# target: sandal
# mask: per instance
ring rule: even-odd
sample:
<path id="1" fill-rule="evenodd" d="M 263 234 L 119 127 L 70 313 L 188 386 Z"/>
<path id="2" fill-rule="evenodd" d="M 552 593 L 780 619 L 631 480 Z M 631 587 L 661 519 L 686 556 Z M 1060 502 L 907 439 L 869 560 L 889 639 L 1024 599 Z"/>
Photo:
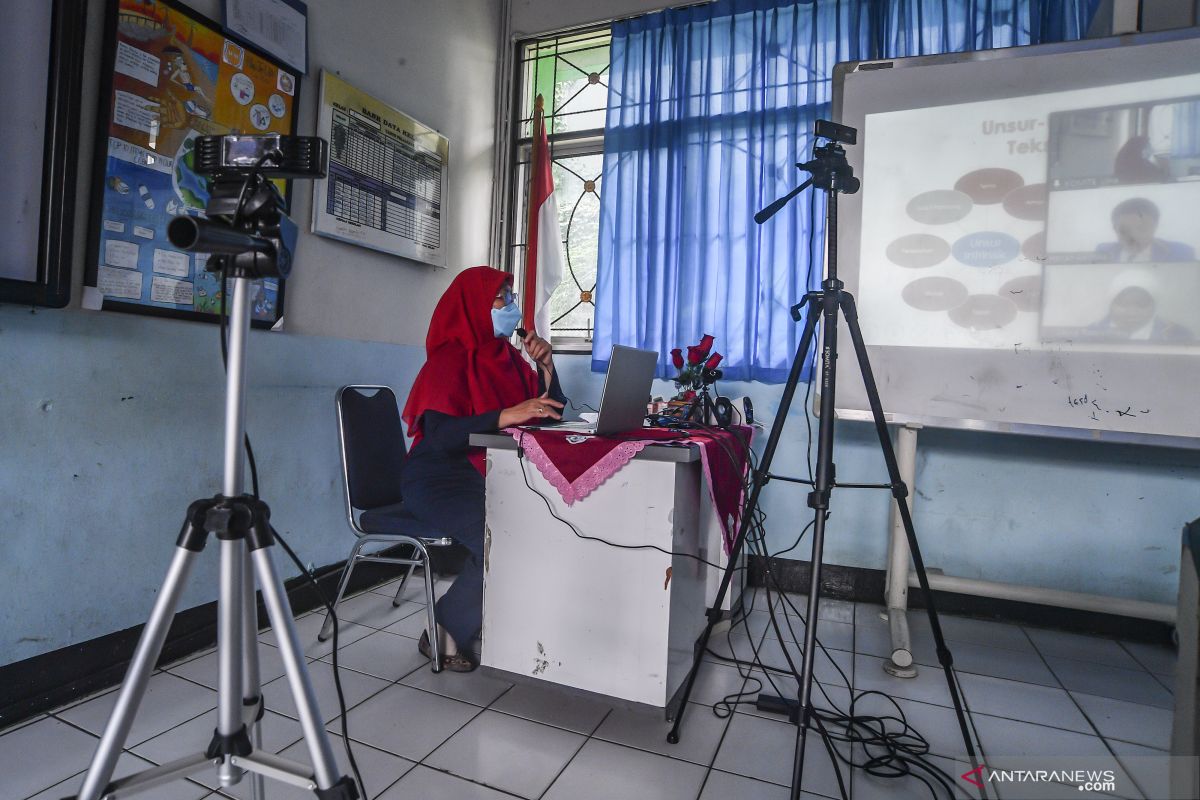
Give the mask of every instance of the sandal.
<path id="1" fill-rule="evenodd" d="M 463 673 L 472 672 L 478 667 L 478 663 L 468 656 L 461 653 L 453 655 L 442 655 L 442 667 L 453 672 Z M 418 643 L 418 650 L 427 659 L 432 659 L 432 651 L 427 631 L 422 633 L 422 635 Z"/>
<path id="2" fill-rule="evenodd" d="M 418 643 L 418 649 L 421 655 L 428 659 L 432 658 L 431 646 L 427 631 L 424 631 L 422 634 Z"/>
<path id="3" fill-rule="evenodd" d="M 459 673 L 468 673 L 473 671 L 478 667 L 478 663 L 467 655 L 460 652 L 454 655 L 443 657 L 443 668 L 449 671 Z"/>

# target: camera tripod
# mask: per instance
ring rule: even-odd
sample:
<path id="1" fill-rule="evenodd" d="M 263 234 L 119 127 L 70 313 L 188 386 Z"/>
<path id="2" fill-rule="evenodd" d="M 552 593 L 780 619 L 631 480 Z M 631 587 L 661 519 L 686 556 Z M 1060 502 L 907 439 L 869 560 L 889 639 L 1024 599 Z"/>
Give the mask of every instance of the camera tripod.
<path id="1" fill-rule="evenodd" d="M 284 586 L 270 554 L 274 539 L 266 503 L 243 493 L 244 476 L 245 352 L 250 320 L 251 287 L 249 274 L 233 266 L 235 257 L 213 255 L 209 264 L 228 269 L 233 290 L 225 411 L 223 493 L 190 504 L 165 580 L 136 648 L 112 712 L 78 795 L 67 800 L 116 800 L 216 767 L 221 786 L 235 785 L 250 773 L 253 798 L 263 799 L 263 776 L 312 791 L 318 800 L 356 800 L 358 794 L 352 779 L 339 773 L 308 672 Z M 218 539 L 220 566 L 218 609 L 218 725 L 210 742 L 194 754 L 113 782 L 111 777 L 156 664 L 193 562 L 203 549 L 211 532 Z M 257 645 L 256 576 L 277 639 L 313 768 L 261 751 L 261 721 L 265 707 L 261 691 Z"/>
<path id="2" fill-rule="evenodd" d="M 971 767 L 979 767 L 952 668 L 952 657 L 943 636 L 907 501 L 908 489 L 902 480 L 860 328 L 854 299 L 837 275 L 837 193 L 855 193 L 860 186 L 845 158 L 845 152 L 837 140 L 854 143 L 856 131 L 819 120 L 816 135 L 833 140 L 815 149 L 814 159 L 796 166 L 812 175 L 807 181 L 754 216 L 760 225 L 811 184 L 826 193 L 827 276 L 820 290 L 809 292 L 789 310 L 794 321 L 804 320 L 804 327 L 772 428 L 753 484 L 716 598 L 706 613 L 708 622 L 699 640 L 668 742 L 676 743 L 701 660 L 715 625 L 721 620 L 721 608 L 732 581 L 762 489 L 771 478 L 770 469 L 819 319 L 822 325 L 819 419 L 816 470 L 807 504 L 814 510 L 811 568 L 799 688 L 798 715 L 791 798 L 799 800 L 802 787 L 807 729 L 813 724 L 812 688 L 825 527 L 832 491 L 836 484 L 833 457 L 838 323 L 839 313 L 843 315 L 851 336 L 890 481 L 889 487 L 897 504 L 928 613 L 938 658 L 944 672 Z M 789 477 L 792 482 L 810 483 Z"/>

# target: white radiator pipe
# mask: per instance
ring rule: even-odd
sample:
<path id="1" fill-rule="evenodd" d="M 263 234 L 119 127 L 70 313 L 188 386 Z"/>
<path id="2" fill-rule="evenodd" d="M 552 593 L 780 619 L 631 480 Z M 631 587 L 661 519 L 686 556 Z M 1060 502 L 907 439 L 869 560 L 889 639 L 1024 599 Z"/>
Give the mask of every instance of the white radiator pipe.
<path id="1" fill-rule="evenodd" d="M 930 572 L 928 578 L 931 589 L 977 596 L 1034 603 L 1043 605 L 1104 613 L 1168 623 L 1174 625 L 1177 619 L 1176 606 L 1118 597 L 1112 597 L 951 576 Z M 908 582 L 911 587 L 919 586 L 915 572 L 909 572 Z"/>

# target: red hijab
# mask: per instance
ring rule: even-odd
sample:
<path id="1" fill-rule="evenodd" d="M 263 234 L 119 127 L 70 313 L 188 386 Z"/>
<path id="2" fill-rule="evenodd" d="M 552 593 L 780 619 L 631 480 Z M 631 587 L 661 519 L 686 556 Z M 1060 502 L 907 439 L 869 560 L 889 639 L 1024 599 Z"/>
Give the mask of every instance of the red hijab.
<path id="1" fill-rule="evenodd" d="M 403 418 L 416 445 L 422 438 L 422 414 L 431 410 L 454 416 L 471 416 L 509 407 L 538 395 L 538 375 L 508 340 L 495 336 L 491 314 L 492 302 L 501 288 L 513 279 L 508 273 L 485 266 L 466 269 L 457 275 L 439 301 L 432 316 L 426 342 L 427 360 L 416 378 L 403 412 Z M 471 448 L 468 459 L 484 474 L 484 448 Z"/>

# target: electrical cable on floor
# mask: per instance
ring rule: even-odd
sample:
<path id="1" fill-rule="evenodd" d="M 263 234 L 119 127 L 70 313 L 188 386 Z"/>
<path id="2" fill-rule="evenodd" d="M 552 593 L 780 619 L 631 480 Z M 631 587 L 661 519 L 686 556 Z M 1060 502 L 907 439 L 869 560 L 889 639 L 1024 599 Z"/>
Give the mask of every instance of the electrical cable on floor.
<path id="1" fill-rule="evenodd" d="M 352 749 L 347 720 L 347 708 L 338 663 L 340 621 L 332 604 L 313 573 L 302 562 L 274 526 L 270 525 L 271 532 L 298 569 L 316 591 L 319 598 L 333 622 L 331 659 L 336 693 L 340 712 L 339 716 L 344 748 L 359 791 L 359 796 L 364 800 L 368 798 L 364 781 Z M 219 330 L 223 370 L 228 373 L 228 349 L 227 336 L 228 314 L 228 293 L 227 270 L 221 270 L 221 295 L 219 319 Z M 251 478 L 252 494 L 256 501 L 260 499 L 257 466 L 248 432 L 244 432 L 244 445 Z M 252 179 L 262 179 L 262 173 L 257 171 L 248 176 L 243 186 L 232 222 L 234 228 L 239 222 L 246 196 L 246 191 Z M 247 598 L 245 602 L 252 602 L 253 598 Z M 264 162 L 261 158 L 258 167 Z"/>
<path id="2" fill-rule="evenodd" d="M 829 706 L 828 710 L 813 706 L 811 721 L 831 758 L 843 797 L 847 794 L 838 761 L 878 778 L 916 778 L 927 787 L 934 798 L 954 796 L 954 778 L 929 760 L 930 744 L 909 722 L 896 700 L 885 693 L 876 691 L 855 692 L 851 682 L 817 637 L 817 645 L 830 661 L 850 693 L 850 708 L 844 711 L 832 699 L 821 682 L 814 681 L 814 689 L 822 694 Z M 781 698 L 786 696 L 775 683 L 772 675 L 789 676 L 800 682 L 801 675 L 789 653 L 777 613 L 782 610 L 783 623 L 796 644 L 802 642 L 792 625 L 792 613 L 804 624 L 804 616 L 787 595 L 781 591 L 771 561 L 797 547 L 814 524 L 809 522 L 789 547 L 771 554 L 765 548 L 765 516 L 757 509 L 747 523 L 746 542 L 752 553 L 763 558 L 765 574 L 763 593 L 766 597 L 768 619 L 787 664 L 786 668 L 766 665 L 760 656 L 761 642 L 757 644 L 748 624 L 758 594 L 752 595 L 748 605 L 744 602 L 731 621 L 730 635 L 739 623 L 744 628 L 753 656 L 750 660 L 724 656 L 710 649 L 707 653 L 721 661 L 734 664 L 747 682 L 739 692 L 728 695 L 712 707 L 714 714 L 723 718 L 729 716 L 736 705 L 754 702 L 748 698 L 760 693 L 764 679 Z M 855 706 L 873 695 L 881 696 L 895 709 L 895 713 L 872 715 L 856 713 Z M 811 424 L 806 413 L 811 381 L 806 391 L 805 410 L 809 439 L 807 448 L 811 470 Z M 758 474 L 753 452 L 747 447 L 751 476 Z M 747 497 L 752 489 L 752 477 L 742 483 Z M 855 760 L 855 746 L 862 748 L 864 760 Z M 974 730 L 974 721 L 963 697 L 964 709 Z M 838 749 L 837 744 L 849 745 L 849 755 Z M 759 689 L 751 692 L 749 680 L 755 681 Z M 730 459 L 737 457 L 722 443 Z"/>

